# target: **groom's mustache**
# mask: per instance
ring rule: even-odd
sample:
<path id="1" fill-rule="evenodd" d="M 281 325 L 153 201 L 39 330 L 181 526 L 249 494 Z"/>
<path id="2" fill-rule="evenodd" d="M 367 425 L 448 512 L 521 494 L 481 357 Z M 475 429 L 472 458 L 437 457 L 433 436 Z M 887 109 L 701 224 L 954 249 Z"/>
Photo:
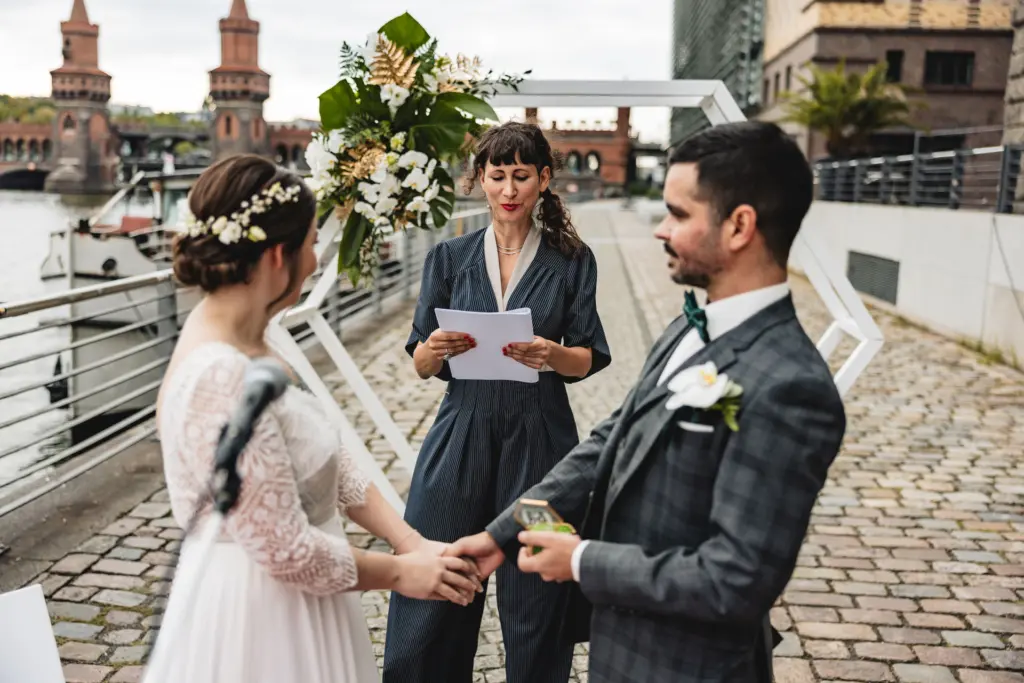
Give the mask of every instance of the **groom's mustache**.
<path id="1" fill-rule="evenodd" d="M 667 242 L 663 242 L 663 246 L 666 253 L 675 258 L 678 258 L 678 255 L 671 247 Z"/>

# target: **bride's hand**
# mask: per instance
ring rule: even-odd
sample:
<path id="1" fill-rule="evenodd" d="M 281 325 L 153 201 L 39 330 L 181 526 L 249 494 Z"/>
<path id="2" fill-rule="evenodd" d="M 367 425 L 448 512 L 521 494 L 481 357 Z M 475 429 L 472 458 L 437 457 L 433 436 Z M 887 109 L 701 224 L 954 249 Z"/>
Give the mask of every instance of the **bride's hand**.
<path id="1" fill-rule="evenodd" d="M 438 556 L 425 551 L 416 551 L 395 557 L 399 566 L 398 576 L 394 588 L 399 594 L 416 599 L 444 599 L 466 607 L 474 599 L 477 586 L 468 576 L 474 574 L 474 568 L 467 562 L 459 558 Z"/>
<path id="2" fill-rule="evenodd" d="M 446 552 L 451 544 L 436 541 L 425 538 L 417 532 L 411 535 L 395 548 L 395 553 L 401 555 L 416 552 L 421 552 L 429 555 L 440 556 Z M 471 570 L 467 577 L 472 581 L 477 592 L 483 592 L 483 587 L 479 577 L 479 571 L 474 561 L 470 558 L 463 558 L 469 564 Z M 447 599 L 439 595 L 434 595 L 429 599 Z"/>

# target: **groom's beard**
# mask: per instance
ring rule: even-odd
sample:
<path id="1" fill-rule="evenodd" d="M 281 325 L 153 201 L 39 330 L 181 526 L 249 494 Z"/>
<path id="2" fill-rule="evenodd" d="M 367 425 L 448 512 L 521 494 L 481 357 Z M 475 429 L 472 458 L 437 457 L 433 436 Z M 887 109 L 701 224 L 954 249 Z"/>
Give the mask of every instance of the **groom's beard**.
<path id="1" fill-rule="evenodd" d="M 684 262 L 675 251 L 667 242 L 662 242 L 666 253 L 675 259 L 675 267 L 671 274 L 672 280 L 677 284 L 695 287 L 706 290 L 710 283 L 710 275 L 706 272 L 700 271 Z"/>

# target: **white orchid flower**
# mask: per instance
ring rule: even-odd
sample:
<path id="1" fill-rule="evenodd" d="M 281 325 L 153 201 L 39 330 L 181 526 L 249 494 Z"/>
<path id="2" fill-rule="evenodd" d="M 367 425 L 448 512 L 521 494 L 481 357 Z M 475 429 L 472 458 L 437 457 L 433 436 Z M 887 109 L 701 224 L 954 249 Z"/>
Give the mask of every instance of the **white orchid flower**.
<path id="1" fill-rule="evenodd" d="M 370 177 L 370 180 L 375 183 L 382 184 L 389 175 L 389 166 L 386 157 L 383 157 Z"/>
<path id="2" fill-rule="evenodd" d="M 724 397 L 729 390 L 731 382 L 726 374 L 719 374 L 713 361 L 701 365 L 688 368 L 680 372 L 669 381 L 668 388 L 673 394 L 667 401 L 666 408 L 671 411 L 684 407 L 690 407 L 700 409 L 708 409 Z"/>
<path id="3" fill-rule="evenodd" d="M 365 200 L 371 204 L 376 203 L 380 195 L 380 185 L 366 182 L 365 181 L 359 183 L 357 187 L 360 193 Z"/>
<path id="4" fill-rule="evenodd" d="M 393 197 L 383 197 L 375 204 L 374 210 L 380 217 L 390 213 L 398 206 L 398 201 Z"/>
<path id="5" fill-rule="evenodd" d="M 370 32 L 363 47 L 358 50 L 359 54 L 367 64 L 371 63 L 376 55 L 379 38 L 379 34 Z"/>
<path id="6" fill-rule="evenodd" d="M 425 153 L 413 150 L 410 150 L 401 155 L 398 162 L 399 168 L 418 169 L 422 169 L 428 165 L 430 158 Z"/>
<path id="7" fill-rule="evenodd" d="M 314 176 L 328 173 L 331 168 L 336 164 L 337 160 L 336 156 L 326 147 L 323 140 L 319 137 L 314 137 L 307 146 L 305 152 L 305 160 L 311 171 Z"/>
<path id="8" fill-rule="evenodd" d="M 377 219 L 378 215 L 373 206 L 365 202 L 358 202 L 354 205 L 353 209 L 356 213 L 364 217 L 368 220 L 373 221 Z"/>
<path id="9" fill-rule="evenodd" d="M 379 185 L 379 191 L 382 196 L 391 196 L 397 194 L 401 191 L 401 183 L 395 174 L 389 173 Z"/>
<path id="10" fill-rule="evenodd" d="M 424 213 L 430 211 L 430 205 L 428 200 L 423 196 L 417 196 L 410 201 L 407 205 L 408 210 L 418 213 Z"/>
<path id="11" fill-rule="evenodd" d="M 334 154 L 338 154 L 348 146 L 347 142 L 342 131 L 340 130 L 334 130 L 329 133 L 326 144 L 327 150 Z"/>
<path id="12" fill-rule="evenodd" d="M 381 87 L 381 101 L 388 106 L 393 117 L 396 114 L 398 109 L 406 102 L 410 94 L 409 90 L 395 84 L 386 84 Z"/>
<path id="13" fill-rule="evenodd" d="M 423 196 L 426 201 L 431 202 L 439 196 L 440 191 L 440 187 L 439 183 L 435 179 L 431 184 L 429 188 L 424 192 Z"/>
<path id="14" fill-rule="evenodd" d="M 404 187 L 408 187 L 418 192 L 422 192 L 429 188 L 430 184 L 430 180 L 424 171 L 417 169 L 412 169 L 401 185 Z"/>

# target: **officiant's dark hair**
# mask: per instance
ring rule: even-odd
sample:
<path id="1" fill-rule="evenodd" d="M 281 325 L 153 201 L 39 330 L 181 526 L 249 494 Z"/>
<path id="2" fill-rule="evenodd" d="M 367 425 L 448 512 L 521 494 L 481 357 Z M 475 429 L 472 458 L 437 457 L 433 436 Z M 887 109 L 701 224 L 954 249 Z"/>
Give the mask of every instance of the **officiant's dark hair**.
<path id="1" fill-rule="evenodd" d="M 464 179 L 465 193 L 469 194 L 488 163 L 495 165 L 522 163 L 535 166 L 539 175 L 546 166 L 553 176 L 558 167 L 558 160 L 539 126 L 532 124 L 513 121 L 488 129 L 481 137 L 477 145 L 474 160 Z M 550 246 L 571 258 L 580 253 L 583 243 L 571 220 L 570 213 L 559 195 L 548 188 L 540 195 L 539 214 L 545 240 Z"/>
<path id="2" fill-rule="evenodd" d="M 762 234 L 774 260 L 782 267 L 786 266 L 792 245 L 813 199 L 813 175 L 808 162 L 796 143 L 775 123 L 750 121 L 717 125 L 704 130 L 687 139 L 670 153 L 669 164 L 696 163 L 701 199 L 710 203 L 717 223 L 721 223 L 738 207 L 745 204 L 752 206 L 757 215 L 757 228 Z"/>

